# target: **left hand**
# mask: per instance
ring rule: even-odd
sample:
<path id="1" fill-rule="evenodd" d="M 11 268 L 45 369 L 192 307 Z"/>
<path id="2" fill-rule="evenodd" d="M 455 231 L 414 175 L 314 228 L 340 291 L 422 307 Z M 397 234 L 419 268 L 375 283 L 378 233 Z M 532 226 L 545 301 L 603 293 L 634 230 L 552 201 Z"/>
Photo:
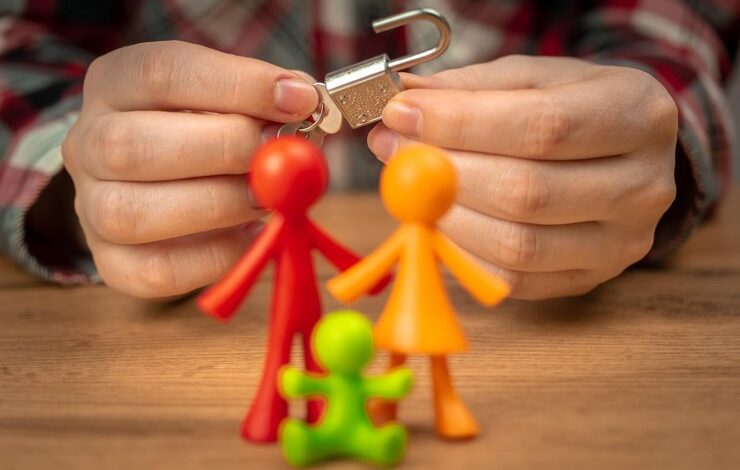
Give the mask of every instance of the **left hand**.
<path id="1" fill-rule="evenodd" d="M 649 74 L 631 68 L 599 65 L 572 58 L 509 56 L 490 62 L 446 71 L 428 77 L 404 76 L 407 90 L 397 94 L 384 110 L 383 122 L 374 128 L 367 139 L 371 149 L 382 161 L 390 157 L 398 147 L 419 141 L 445 148 L 459 173 L 457 202 L 440 224 L 450 238 L 511 283 L 513 298 L 535 299 L 582 294 L 616 275 L 646 255 L 652 246 L 656 225 L 675 197 L 674 166 L 678 115 L 675 103 L 663 86 Z"/>

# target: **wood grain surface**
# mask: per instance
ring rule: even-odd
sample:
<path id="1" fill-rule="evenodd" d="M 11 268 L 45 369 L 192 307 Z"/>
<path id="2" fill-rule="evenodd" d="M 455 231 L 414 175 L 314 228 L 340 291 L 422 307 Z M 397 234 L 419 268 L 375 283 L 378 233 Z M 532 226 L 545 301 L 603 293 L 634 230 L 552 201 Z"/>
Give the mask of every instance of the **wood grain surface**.
<path id="1" fill-rule="evenodd" d="M 470 352 L 451 359 L 458 389 L 481 421 L 485 433 L 477 440 L 463 443 L 440 442 L 433 435 L 427 364 L 418 358 L 411 361 L 418 383 L 400 413 L 410 430 L 410 449 L 400 468 L 573 469 L 740 469 L 740 194 L 736 191 L 722 211 L 662 269 L 634 269 L 582 298 L 536 302 L 508 301 L 492 311 L 480 308 L 454 284 L 450 288 L 473 347 Z M 238 438 L 239 425 L 256 385 L 263 353 L 271 274 L 266 274 L 231 324 L 220 324 L 198 313 L 191 298 L 169 305 L 131 299 L 100 286 L 70 288 L 41 284 L 2 259 L 0 263 L 0 469 L 287 469 L 277 446 L 249 445 Z M 329 196 L 315 212 L 316 218 L 347 244 L 366 254 L 395 227 L 373 195 Z M 374 317 L 383 305 L 384 296 L 360 302 L 358 308 Z M 357 463 L 336 462 L 321 468 L 364 468 Z M 320 262 L 320 277 L 326 281 L 333 271 Z M 327 310 L 339 305 L 324 295 Z"/>

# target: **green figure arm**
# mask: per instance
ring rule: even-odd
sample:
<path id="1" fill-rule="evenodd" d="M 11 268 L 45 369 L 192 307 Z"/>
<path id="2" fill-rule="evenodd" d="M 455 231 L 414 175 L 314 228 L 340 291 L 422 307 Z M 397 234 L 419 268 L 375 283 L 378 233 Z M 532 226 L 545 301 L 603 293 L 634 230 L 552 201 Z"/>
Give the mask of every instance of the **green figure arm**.
<path id="1" fill-rule="evenodd" d="M 406 396 L 410 391 L 413 384 L 413 378 L 412 371 L 406 367 L 401 367 L 381 376 L 364 378 L 363 387 L 364 391 L 367 397 L 374 397 L 391 400 L 399 400 Z"/>
<path id="2" fill-rule="evenodd" d="M 326 378 L 313 375 L 299 370 L 295 368 L 286 366 L 281 369 L 279 376 L 279 388 L 281 393 L 285 398 L 292 399 L 300 398 L 310 396 L 325 396 L 328 390 Z"/>
<path id="3" fill-rule="evenodd" d="M 437 231 L 434 238 L 434 248 L 437 255 L 470 294 L 483 305 L 492 306 L 504 299 L 510 293 L 510 287 L 504 280 L 482 268 L 474 262 L 459 248 L 443 235 Z"/>

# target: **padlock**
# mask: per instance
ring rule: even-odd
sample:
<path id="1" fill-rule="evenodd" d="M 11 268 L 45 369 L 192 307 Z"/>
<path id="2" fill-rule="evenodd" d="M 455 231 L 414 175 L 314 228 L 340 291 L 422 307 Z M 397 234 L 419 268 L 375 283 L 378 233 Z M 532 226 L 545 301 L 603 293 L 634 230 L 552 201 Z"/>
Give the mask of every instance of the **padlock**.
<path id="1" fill-rule="evenodd" d="M 379 33 L 421 20 L 430 21 L 439 31 L 439 39 L 436 46 L 421 52 L 404 56 L 396 59 L 390 59 L 386 53 L 327 74 L 324 82 L 329 95 L 351 127 L 357 128 L 380 120 L 385 106 L 394 95 L 403 89 L 397 72 L 418 64 L 432 60 L 445 52 L 450 42 L 450 27 L 445 18 L 434 9 L 424 8 L 402 13 L 374 21 L 372 25 L 375 32 Z"/>

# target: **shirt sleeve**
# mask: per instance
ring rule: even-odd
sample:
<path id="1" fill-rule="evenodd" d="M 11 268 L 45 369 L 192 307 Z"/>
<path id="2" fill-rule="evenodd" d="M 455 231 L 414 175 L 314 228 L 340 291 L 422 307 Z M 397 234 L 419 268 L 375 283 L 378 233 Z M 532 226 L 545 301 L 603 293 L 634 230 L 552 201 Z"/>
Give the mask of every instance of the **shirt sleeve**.
<path id="1" fill-rule="evenodd" d="M 82 83 L 86 68 L 94 57 L 94 53 L 61 39 L 55 32 L 53 24 L 42 17 L 34 18 L 23 6 L 18 6 L 16 11 L 7 11 L 13 7 L 0 7 L 0 251 L 31 273 L 44 279 L 61 283 L 77 283 L 98 280 L 90 256 L 60 256 L 65 261 L 54 264 L 30 249 L 26 223 L 26 215 L 44 189 L 63 168 L 60 148 L 65 135 L 76 119 L 81 103 Z M 16 2 L 30 9 L 48 2 Z"/>
<path id="2" fill-rule="evenodd" d="M 583 13 L 577 29 L 574 54 L 597 62 L 634 67 L 648 72 L 662 83 L 675 100 L 679 111 L 679 125 L 675 173 L 677 197 L 658 225 L 653 248 L 644 261 L 650 263 L 659 261 L 679 247 L 703 220 L 709 217 L 729 187 L 734 142 L 733 127 L 723 86 L 731 71 L 738 41 L 740 28 L 737 1 L 691 1 L 645 0 L 640 2 L 624 1 L 589 2 L 593 5 Z"/>

